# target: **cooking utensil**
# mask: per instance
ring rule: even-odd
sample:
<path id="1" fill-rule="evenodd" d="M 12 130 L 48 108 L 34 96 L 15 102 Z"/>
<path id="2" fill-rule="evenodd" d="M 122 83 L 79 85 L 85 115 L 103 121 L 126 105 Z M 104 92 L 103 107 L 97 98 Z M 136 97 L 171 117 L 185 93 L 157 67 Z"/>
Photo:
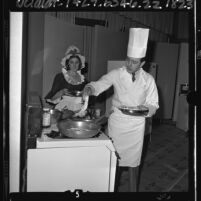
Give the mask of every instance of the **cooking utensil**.
<path id="1" fill-rule="evenodd" d="M 68 119 L 69 120 L 64 120 L 59 122 L 58 124 L 58 128 L 61 134 L 62 135 L 66 137 L 75 138 L 79 139 L 90 138 L 94 136 L 100 132 L 101 127 L 100 125 L 96 123 L 91 121 L 92 122 L 82 121 L 75 121 Z"/>
<path id="2" fill-rule="evenodd" d="M 130 107 L 126 106 L 121 106 L 117 108 L 123 113 L 127 115 L 136 116 L 146 116 L 148 114 L 149 110 L 147 107 L 143 106 Z"/>
<path id="3" fill-rule="evenodd" d="M 76 91 L 71 91 L 70 93 L 72 96 L 81 97 L 83 93 L 83 91 L 79 91 L 75 90 Z"/>
<path id="4" fill-rule="evenodd" d="M 77 117 L 75 117 L 69 118 L 73 121 L 81 121 L 85 122 L 94 123 L 100 125 L 105 124 L 107 121 L 107 117 L 104 115 L 100 116 L 102 117 L 96 118 L 88 118 L 82 117 L 84 118 Z"/>

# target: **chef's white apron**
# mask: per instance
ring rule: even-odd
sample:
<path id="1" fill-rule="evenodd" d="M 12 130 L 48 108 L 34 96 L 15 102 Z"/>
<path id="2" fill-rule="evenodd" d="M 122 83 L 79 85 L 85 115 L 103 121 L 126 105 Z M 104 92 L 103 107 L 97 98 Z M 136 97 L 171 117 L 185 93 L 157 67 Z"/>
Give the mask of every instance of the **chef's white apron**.
<path id="1" fill-rule="evenodd" d="M 108 134 L 112 139 L 115 147 L 120 157 L 119 164 L 121 166 L 135 167 L 140 165 L 144 137 L 145 123 L 145 117 L 133 116 L 123 114 L 118 108 L 119 106 L 124 105 L 128 106 L 149 105 L 153 106 L 158 109 L 158 98 L 157 89 L 153 77 L 141 69 L 135 73 L 135 82 L 132 81 L 132 76 L 127 72 L 126 67 L 123 67 L 118 69 L 111 71 L 96 82 L 91 82 L 90 84 L 95 90 L 94 95 L 98 95 L 107 89 L 112 85 L 114 86 L 114 94 L 112 100 L 112 106 L 111 110 L 114 112 L 109 116 L 108 123 Z"/>
<path id="2" fill-rule="evenodd" d="M 135 167 L 140 165 L 144 136 L 145 122 L 145 118 L 143 117 L 136 117 L 123 114 L 121 111 L 114 107 L 113 111 L 114 111 L 110 116 L 108 122 L 108 131 L 109 135 L 112 139 L 115 148 L 120 157 L 119 164 L 119 166 L 122 166 Z"/>

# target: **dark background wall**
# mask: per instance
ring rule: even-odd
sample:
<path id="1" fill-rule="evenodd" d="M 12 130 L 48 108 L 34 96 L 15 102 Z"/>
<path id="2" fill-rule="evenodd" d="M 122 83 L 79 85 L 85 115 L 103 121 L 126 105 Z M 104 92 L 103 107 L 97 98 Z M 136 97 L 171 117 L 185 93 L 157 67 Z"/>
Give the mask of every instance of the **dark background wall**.
<path id="1" fill-rule="evenodd" d="M 121 21 L 117 22 L 120 18 L 116 15 L 112 15 L 113 19 L 109 20 L 110 25 L 102 23 L 98 23 L 99 21 L 103 22 L 104 20 L 97 12 L 93 16 L 97 18 L 90 26 L 76 25 L 72 17 L 72 13 L 68 15 L 60 15 L 63 13 L 34 13 L 30 12 L 28 16 L 28 27 L 27 60 L 27 98 L 28 104 L 40 104 L 38 96 L 44 97 L 50 89 L 55 74 L 61 71 L 61 67 L 60 63 L 68 46 L 73 44 L 78 46 L 86 58 L 88 65 L 88 69 L 87 76 L 89 81 L 98 79 L 107 72 L 107 60 L 124 60 L 126 56 L 127 43 L 128 39 L 128 29 L 120 27 Z M 158 22 L 158 16 L 147 12 L 133 16 L 138 20 L 133 22 L 137 27 L 141 26 L 146 28 L 146 23 L 150 29 L 150 34 L 151 42 L 148 47 L 148 58 L 150 62 L 155 62 L 159 64 L 157 82 L 159 89 L 162 93 L 161 98 L 162 102 L 159 116 L 163 116 L 166 118 L 172 118 L 176 79 L 178 53 L 179 49 L 179 42 L 188 42 L 188 23 L 189 18 L 188 13 L 184 12 L 171 14 L 171 15 L 163 13 L 160 24 L 161 28 L 153 21 Z M 92 17 L 92 13 L 85 15 L 82 13 L 81 17 Z M 167 29 L 162 22 L 167 22 Z M 144 19 L 143 24 L 141 19 Z M 161 43 L 156 45 L 159 41 Z M 113 18 L 116 16 L 116 20 Z"/>

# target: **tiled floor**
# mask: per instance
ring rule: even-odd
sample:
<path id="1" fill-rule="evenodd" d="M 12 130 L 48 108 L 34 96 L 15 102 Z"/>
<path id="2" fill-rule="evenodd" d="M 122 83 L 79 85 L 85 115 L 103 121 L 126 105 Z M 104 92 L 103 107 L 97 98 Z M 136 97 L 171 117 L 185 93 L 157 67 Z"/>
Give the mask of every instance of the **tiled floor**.
<path id="1" fill-rule="evenodd" d="M 151 142 L 149 139 L 149 135 L 145 137 L 145 141 L 143 149 L 143 154 L 141 166 L 141 170 L 139 186 L 139 192 L 187 192 L 188 190 L 188 138 L 185 132 L 177 128 L 173 125 L 164 124 L 160 124 L 160 125 L 153 127 L 151 138 Z M 119 186 L 118 188 L 118 192 L 128 192 L 128 171 L 124 170 L 122 173 Z"/>

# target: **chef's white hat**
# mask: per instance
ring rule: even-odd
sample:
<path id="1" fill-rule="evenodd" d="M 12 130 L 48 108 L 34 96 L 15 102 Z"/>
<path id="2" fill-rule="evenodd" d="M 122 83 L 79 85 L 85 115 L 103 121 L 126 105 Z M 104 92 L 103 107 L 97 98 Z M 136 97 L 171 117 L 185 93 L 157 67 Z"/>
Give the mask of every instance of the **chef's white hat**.
<path id="1" fill-rule="evenodd" d="M 148 37 L 149 33 L 149 29 L 139 28 L 130 28 L 129 33 L 129 39 L 127 52 L 127 56 L 130 57 L 137 58 L 141 58 L 145 57 L 147 48 Z"/>

